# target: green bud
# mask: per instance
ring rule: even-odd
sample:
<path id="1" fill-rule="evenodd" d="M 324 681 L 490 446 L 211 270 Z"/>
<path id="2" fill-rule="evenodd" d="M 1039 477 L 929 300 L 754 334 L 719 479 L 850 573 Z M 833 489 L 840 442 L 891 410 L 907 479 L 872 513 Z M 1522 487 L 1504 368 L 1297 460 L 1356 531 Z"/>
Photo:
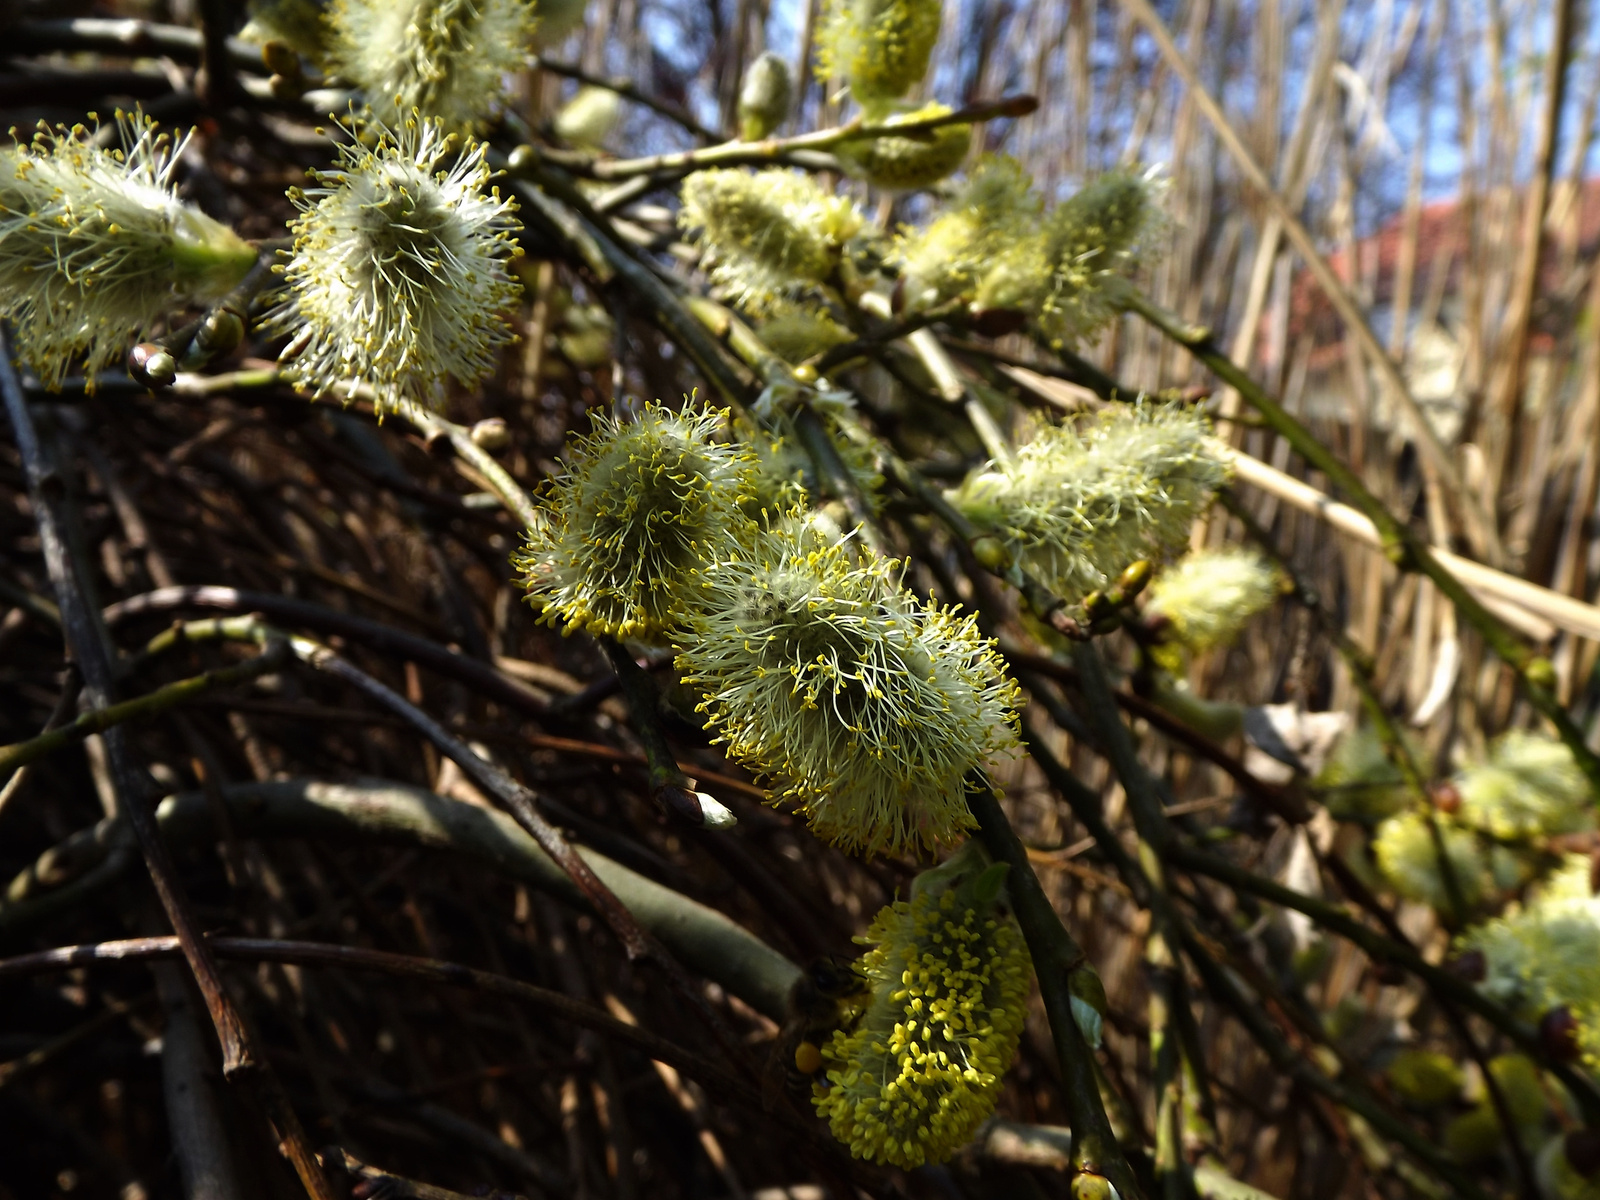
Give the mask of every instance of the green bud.
<path id="1" fill-rule="evenodd" d="M 742 140 L 758 141 L 771 135 L 786 119 L 793 101 L 793 82 L 787 62 L 775 53 L 767 50 L 748 67 L 743 83 L 738 104 Z"/>

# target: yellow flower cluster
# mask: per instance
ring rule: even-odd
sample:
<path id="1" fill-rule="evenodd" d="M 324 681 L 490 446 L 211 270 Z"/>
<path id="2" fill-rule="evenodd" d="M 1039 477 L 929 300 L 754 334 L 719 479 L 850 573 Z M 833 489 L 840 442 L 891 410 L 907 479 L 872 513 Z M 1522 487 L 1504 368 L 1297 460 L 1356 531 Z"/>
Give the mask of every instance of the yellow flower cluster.
<path id="1" fill-rule="evenodd" d="M 814 1105 L 854 1156 L 907 1169 L 949 1158 L 993 1112 L 1003 1076 L 1015 1055 L 1031 986 L 1031 963 L 1019 928 L 1000 906 L 1005 865 L 984 866 L 975 846 L 916 879 L 910 898 L 882 909 L 862 941 L 874 947 L 856 965 L 871 989 L 854 1027 L 837 1031 L 823 1053 L 827 1084 L 815 1087 Z"/>

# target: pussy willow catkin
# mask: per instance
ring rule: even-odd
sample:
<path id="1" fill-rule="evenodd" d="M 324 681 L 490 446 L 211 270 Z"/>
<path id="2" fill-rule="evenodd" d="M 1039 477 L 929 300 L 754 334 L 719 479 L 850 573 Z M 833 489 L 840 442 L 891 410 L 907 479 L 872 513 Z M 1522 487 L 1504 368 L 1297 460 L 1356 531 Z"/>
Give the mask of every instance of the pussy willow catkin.
<path id="1" fill-rule="evenodd" d="M 834 196 L 812 177 L 785 170 L 749 171 L 717 168 L 694 173 L 684 181 L 679 225 L 693 233 L 709 255 L 712 280 L 727 291 L 734 302 L 760 315 L 774 311 L 785 298 L 828 281 L 837 265 L 842 247 L 862 226 L 862 217 L 848 198 Z"/>
<path id="2" fill-rule="evenodd" d="M 1016 160 L 1000 155 L 983 158 L 936 216 L 926 226 L 905 228 L 897 239 L 893 258 L 900 267 L 909 305 L 938 302 L 973 293 L 1004 252 L 1035 235 L 1043 210 L 1042 198 L 1033 190 L 1031 178 Z"/>
<path id="3" fill-rule="evenodd" d="M 1089 421 L 1042 426 L 1010 463 L 993 464 L 969 477 L 950 498 L 971 520 L 1001 540 L 1017 562 L 1070 601 L 1107 584 L 1128 565 L 1143 558 L 1158 562 L 1183 548 L 1191 526 L 1226 477 L 1226 467 L 1205 448 L 1208 425 L 1201 412 L 1176 406 L 1118 406 Z"/>
<path id="4" fill-rule="evenodd" d="M 988 865 L 973 845 L 945 864 L 916 878 L 909 898 L 882 909 L 862 941 L 874 947 L 856 964 L 870 991 L 854 1024 L 837 1032 L 823 1052 L 827 1084 L 816 1088 L 814 1104 L 835 1135 L 857 1157 L 906 1169 L 947 1160 L 993 1112 L 1002 1079 L 1016 1053 L 1032 981 L 1030 959 L 1020 931 L 1003 906 L 1004 864 Z"/>
<path id="5" fill-rule="evenodd" d="M 92 388 L 95 374 L 118 362 L 136 335 L 177 307 L 223 297 L 256 263 L 257 251 L 224 225 L 176 198 L 173 174 L 187 139 L 173 140 L 144 115 L 118 113 L 119 150 L 94 146 L 90 129 L 41 127 L 30 142 L 0 153 L 0 315 L 14 324 L 18 354 L 49 388 L 58 387 L 70 367 L 80 362 Z"/>
<path id="6" fill-rule="evenodd" d="M 440 123 L 412 115 L 396 129 L 367 124 L 350 143 L 338 146 L 339 168 L 316 173 L 316 186 L 290 194 L 300 212 L 292 225 L 295 246 L 283 271 L 286 285 L 280 304 L 268 317 L 268 329 L 292 336 L 283 356 L 285 373 L 296 384 L 319 395 L 357 383 L 371 388 L 380 411 L 402 399 L 437 407 L 450 380 L 472 387 L 495 370 L 497 349 L 512 338 L 506 315 L 520 293 L 507 265 L 516 253 L 514 203 L 490 186 L 484 145 L 446 134 Z"/>
<path id="7" fill-rule="evenodd" d="M 967 773 L 1014 745 L 1016 689 L 991 646 L 978 633 L 972 619 L 917 600 L 891 579 L 896 564 L 816 536 L 813 528 L 790 520 L 766 529 L 753 547 L 739 547 L 707 569 L 698 611 L 688 615 L 679 663 L 686 681 L 704 693 L 702 708 L 732 757 L 771 777 L 778 793 L 799 802 L 817 835 L 855 852 L 900 854 L 951 841 L 973 824 L 965 799 Z"/>
<path id="8" fill-rule="evenodd" d="M 332 32 L 330 57 L 336 72 L 360 85 L 373 115 L 386 124 L 399 125 L 415 111 L 440 121 L 449 130 L 479 130 L 495 107 L 508 74 L 522 68 L 536 25 L 535 8 L 525 0 L 335 0 L 328 17 Z"/>
<path id="9" fill-rule="evenodd" d="M 943 0 L 830 0 L 818 37 L 817 77 L 825 84 L 834 76 L 842 76 L 848 83 L 854 99 L 871 113 L 901 97 L 924 78 L 940 29 Z"/>
<path id="10" fill-rule="evenodd" d="M 840 144 L 835 152 L 850 174 L 877 187 L 893 190 L 908 190 L 928 187 L 952 174 L 961 166 L 971 144 L 972 126 L 964 124 L 944 125 L 919 136 L 884 136 L 853 139 Z M 946 115 L 951 111 L 947 105 L 934 103 L 916 107 L 906 106 L 884 118 L 886 124 L 902 124 Z"/>
<path id="11" fill-rule="evenodd" d="M 594 417 L 595 432 L 575 442 L 562 473 L 550 483 L 545 498 L 548 521 L 516 559 L 531 601 L 548 619 L 609 636 L 662 640 L 699 607 L 704 565 L 734 551 L 737 541 L 754 535 L 741 506 L 753 490 L 757 459 L 745 446 L 715 439 L 727 414 L 686 408 L 681 414 L 652 403 L 633 418 Z"/>
<path id="12" fill-rule="evenodd" d="M 1184 652 L 1199 653 L 1231 643 L 1252 617 L 1269 607 L 1280 594 L 1280 576 L 1260 554 L 1239 547 L 1192 552 L 1156 577 L 1143 613 L 1147 623 L 1162 622 L 1162 642 L 1153 651 L 1158 662 L 1171 671 L 1181 670 Z"/>

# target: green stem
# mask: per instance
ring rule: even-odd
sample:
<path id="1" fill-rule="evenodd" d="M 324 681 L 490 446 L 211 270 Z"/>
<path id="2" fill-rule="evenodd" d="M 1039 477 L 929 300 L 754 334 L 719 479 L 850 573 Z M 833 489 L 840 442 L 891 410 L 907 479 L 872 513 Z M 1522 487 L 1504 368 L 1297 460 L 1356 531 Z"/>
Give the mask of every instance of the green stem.
<path id="1" fill-rule="evenodd" d="M 789 137 L 753 142 L 734 141 L 702 149 L 629 159 L 593 161 L 588 170 L 596 178 L 611 180 L 641 175 L 678 175 L 708 168 L 744 165 L 771 165 L 783 162 L 796 152 L 828 150 L 844 142 L 885 136 L 910 137 L 932 132 L 944 127 L 1026 115 L 1038 107 L 1033 96 L 1019 95 L 969 105 L 951 112 L 900 122 L 868 122 L 859 117 L 841 126 Z"/>
<path id="2" fill-rule="evenodd" d="M 968 791 L 968 803 L 978 823 L 978 835 L 992 859 L 1010 865 L 1007 886 L 1016 915 L 1028 945 L 1059 1060 L 1065 1104 L 1074 1134 L 1073 1163 L 1080 1171 L 1103 1175 L 1117 1188 L 1124 1200 L 1136 1200 L 1143 1195 L 1116 1139 L 1100 1098 L 1090 1049 L 1072 1012 L 1072 975 L 1089 967 L 1085 954 L 1066 929 L 1043 890 L 1021 844 L 992 790 L 982 780 L 973 780 Z"/>
<path id="3" fill-rule="evenodd" d="M 644 308 L 649 318 L 666 337 L 679 347 L 711 383 L 724 402 L 741 411 L 750 393 L 749 381 L 739 375 L 714 336 L 708 333 L 683 300 L 663 279 L 610 235 L 607 219 L 592 209 L 567 175 L 536 162 L 521 165 L 511 172 L 518 195 L 562 222 L 554 231 L 571 245 L 578 236 L 594 244 L 605 266 L 626 291 L 629 304 Z M 608 277 L 598 273 L 596 277 L 603 282 Z"/>
<path id="4" fill-rule="evenodd" d="M 659 717 L 658 696 L 654 682 L 625 646 L 607 639 L 602 645 L 615 671 L 630 713 L 632 727 L 639 738 L 646 762 L 647 778 L 652 797 L 661 808 L 699 827 L 719 829 L 730 827 L 737 822 L 732 812 L 708 795 L 696 791 L 687 775 L 682 771 L 669 745 Z"/>
<path id="5" fill-rule="evenodd" d="M 0 747 L 0 774 L 6 773 L 124 722 L 156 715 L 218 687 L 224 687 L 266 674 L 281 665 L 285 657 L 285 643 L 278 641 L 261 654 L 233 667 L 215 669 L 164 685 L 145 695 L 80 714 L 73 722 L 25 741 Z"/>

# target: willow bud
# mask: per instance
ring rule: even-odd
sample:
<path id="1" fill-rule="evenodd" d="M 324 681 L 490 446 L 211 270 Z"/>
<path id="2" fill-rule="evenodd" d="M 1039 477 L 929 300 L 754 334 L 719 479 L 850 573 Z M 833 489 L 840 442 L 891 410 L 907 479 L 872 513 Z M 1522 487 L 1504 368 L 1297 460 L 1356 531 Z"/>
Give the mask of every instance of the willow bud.
<path id="1" fill-rule="evenodd" d="M 610 88 L 593 86 L 581 88 L 557 113 L 553 121 L 553 129 L 560 138 L 577 147 L 599 149 L 610 136 L 616 126 L 620 113 L 621 100 L 617 92 Z"/>
<path id="2" fill-rule="evenodd" d="M 739 96 L 738 109 L 742 140 L 758 141 L 771 135 L 788 116 L 793 102 L 793 81 L 787 61 L 768 50 L 760 55 L 747 70 Z"/>

